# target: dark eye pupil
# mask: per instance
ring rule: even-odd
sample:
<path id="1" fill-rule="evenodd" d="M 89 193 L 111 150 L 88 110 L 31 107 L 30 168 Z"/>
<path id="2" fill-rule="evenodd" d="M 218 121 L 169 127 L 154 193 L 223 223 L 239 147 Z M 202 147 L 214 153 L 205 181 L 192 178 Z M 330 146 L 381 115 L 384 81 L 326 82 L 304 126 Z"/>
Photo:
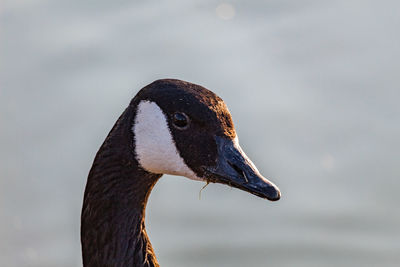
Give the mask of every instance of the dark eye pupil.
<path id="1" fill-rule="evenodd" d="M 174 123 L 176 126 L 181 128 L 186 126 L 188 123 L 187 117 L 184 114 L 180 113 L 175 113 L 174 116 Z"/>

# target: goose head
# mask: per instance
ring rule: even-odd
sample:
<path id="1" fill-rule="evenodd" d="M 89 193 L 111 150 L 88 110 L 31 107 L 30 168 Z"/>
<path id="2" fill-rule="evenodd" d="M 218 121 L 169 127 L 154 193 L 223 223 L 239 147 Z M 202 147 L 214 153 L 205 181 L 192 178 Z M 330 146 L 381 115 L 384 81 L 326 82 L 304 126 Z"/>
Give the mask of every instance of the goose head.
<path id="1" fill-rule="evenodd" d="M 272 201 L 280 199 L 280 192 L 278 188 L 261 174 L 253 163 L 246 155 L 240 146 L 230 112 L 222 99 L 212 92 L 201 86 L 179 80 L 165 79 L 156 81 L 142 89 L 133 100 L 131 104 L 137 106 L 132 127 L 134 142 L 134 154 L 140 168 L 150 173 L 157 174 L 169 174 L 183 176 L 195 180 L 217 183 L 226 184 Z"/>

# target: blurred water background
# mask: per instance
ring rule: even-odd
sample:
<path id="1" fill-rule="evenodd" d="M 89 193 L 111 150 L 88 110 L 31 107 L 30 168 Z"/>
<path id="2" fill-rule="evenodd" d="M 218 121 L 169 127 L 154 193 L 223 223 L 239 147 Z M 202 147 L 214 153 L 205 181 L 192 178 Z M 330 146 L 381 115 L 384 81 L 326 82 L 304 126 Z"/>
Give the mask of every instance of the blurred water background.
<path id="1" fill-rule="evenodd" d="M 229 1 L 225 3 L 210 0 L 186 1 L 96 1 L 2 0 L 0 7 L 0 267 L 81 266 L 79 232 L 82 197 L 87 175 L 95 154 L 114 122 L 138 90 L 155 79 L 168 77 L 183 79 L 203 85 L 220 95 L 230 107 L 243 148 L 265 176 L 270 177 L 281 189 L 283 196 L 279 202 L 273 203 L 225 186 L 211 184 L 198 195 L 203 183 L 190 181 L 181 177 L 163 176 L 152 193 L 146 217 L 149 234 L 162 267 L 214 266 L 400 266 L 400 169 L 399 164 L 400 138 L 399 108 L 400 86 L 400 1 L 306 0 Z"/>

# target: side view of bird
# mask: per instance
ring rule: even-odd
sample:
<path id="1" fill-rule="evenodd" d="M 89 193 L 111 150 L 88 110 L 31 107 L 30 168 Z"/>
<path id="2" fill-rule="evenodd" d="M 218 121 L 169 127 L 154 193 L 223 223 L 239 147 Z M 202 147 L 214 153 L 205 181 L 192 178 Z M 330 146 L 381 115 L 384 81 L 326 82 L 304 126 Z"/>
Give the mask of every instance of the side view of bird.
<path id="1" fill-rule="evenodd" d="M 179 175 L 195 180 L 225 184 L 243 190 L 260 197 L 276 202 L 280 197 L 280 191 L 273 183 L 263 177 L 252 162 L 241 149 L 231 116 L 223 100 L 212 92 L 201 86 L 180 80 L 165 79 L 155 81 L 139 91 L 119 118 L 108 135 L 97 153 L 88 176 L 83 203 L 81 219 L 81 235 L 83 266 L 88 267 L 117 266 L 154 267 L 159 266 L 145 228 L 145 211 L 147 201 L 153 187 L 163 174 Z"/>

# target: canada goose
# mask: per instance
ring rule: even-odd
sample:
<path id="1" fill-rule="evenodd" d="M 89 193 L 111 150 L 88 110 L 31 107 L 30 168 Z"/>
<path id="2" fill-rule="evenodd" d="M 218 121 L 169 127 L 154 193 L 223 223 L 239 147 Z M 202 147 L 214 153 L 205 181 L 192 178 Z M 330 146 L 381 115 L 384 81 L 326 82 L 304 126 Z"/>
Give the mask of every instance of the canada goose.
<path id="1" fill-rule="evenodd" d="M 97 153 L 88 176 L 84 197 L 81 220 L 81 236 L 83 263 L 84 267 L 119 266 L 133 266 L 140 267 L 159 266 L 145 229 L 145 209 L 148 198 L 153 187 L 162 174 L 180 175 L 196 180 L 226 184 L 273 201 L 280 199 L 280 191 L 275 185 L 263 177 L 240 147 L 231 116 L 224 102 L 212 92 L 198 85 L 183 81 L 170 79 L 164 79 L 153 82 L 139 91 L 117 121 Z"/>

